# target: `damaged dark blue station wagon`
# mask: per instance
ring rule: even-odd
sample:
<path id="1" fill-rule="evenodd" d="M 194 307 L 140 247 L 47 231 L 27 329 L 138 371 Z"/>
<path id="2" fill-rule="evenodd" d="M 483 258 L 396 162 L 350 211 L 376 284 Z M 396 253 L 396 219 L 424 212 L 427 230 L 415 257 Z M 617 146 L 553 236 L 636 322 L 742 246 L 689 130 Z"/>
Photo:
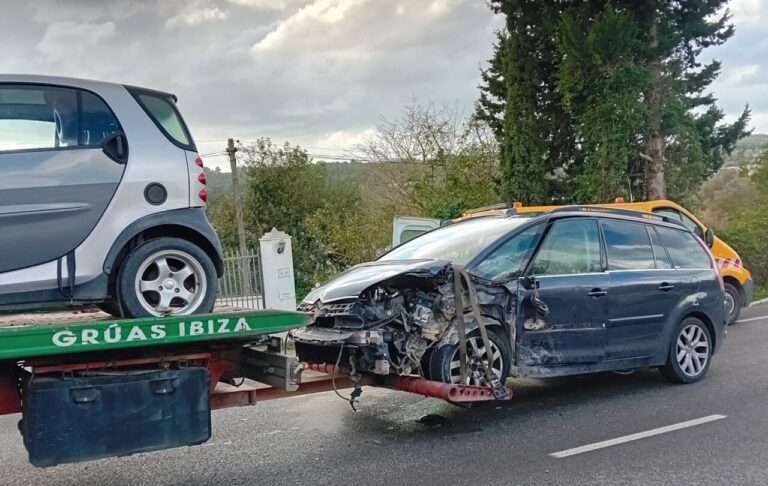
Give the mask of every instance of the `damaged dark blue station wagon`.
<path id="1" fill-rule="evenodd" d="M 726 333 L 723 282 L 704 243 L 680 223 L 662 216 L 630 211 L 588 207 L 565 207 L 548 213 L 477 217 L 431 231 L 395 248 L 377 260 L 352 267 L 311 292 L 298 308 L 315 316 L 312 325 L 292 332 L 300 359 L 312 363 L 341 363 L 356 373 L 419 375 L 436 381 L 488 385 L 494 375 L 503 382 L 509 376 L 547 377 L 657 366 L 668 380 L 687 384 L 703 378 Z M 464 320 L 467 336 L 466 367 L 461 375 L 458 322 Z M 487 331 L 488 341 L 482 339 L 476 315 Z M 457 301 L 463 310 L 457 320 Z M 468 278 L 458 279 L 460 268 Z"/>

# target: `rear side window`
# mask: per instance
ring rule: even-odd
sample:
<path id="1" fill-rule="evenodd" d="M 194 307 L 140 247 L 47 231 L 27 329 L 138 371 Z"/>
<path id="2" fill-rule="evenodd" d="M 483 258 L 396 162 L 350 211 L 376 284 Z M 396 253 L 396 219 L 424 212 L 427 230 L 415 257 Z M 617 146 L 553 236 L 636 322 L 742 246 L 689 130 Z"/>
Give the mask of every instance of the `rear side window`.
<path id="1" fill-rule="evenodd" d="M 600 242 L 598 224 L 595 219 L 580 219 L 556 221 L 545 238 L 534 260 L 531 273 L 536 276 L 561 275 L 591 273 L 602 271 L 601 265 Z"/>
<path id="2" fill-rule="evenodd" d="M 672 268 L 672 263 L 657 233 L 653 227 L 647 227 L 652 244 L 656 266 L 656 268 L 664 269 L 668 269 Z"/>
<path id="3" fill-rule="evenodd" d="M 499 279 L 508 278 L 517 275 L 521 270 L 522 265 L 528 254 L 533 248 L 542 225 L 536 225 L 511 238 L 482 261 L 472 272 L 487 279 Z"/>
<path id="4" fill-rule="evenodd" d="M 139 90 L 131 90 L 131 92 L 145 111 L 165 135 L 171 141 L 182 148 L 194 150 L 191 138 L 187 129 L 171 95 L 164 94 Z"/>
<path id="5" fill-rule="evenodd" d="M 73 147 L 85 147 L 100 146 L 104 139 L 121 129 L 119 123 L 107 105 L 95 94 L 77 89 L 48 86 L 26 85 L 0 85 L 0 151 L 39 150 Z"/>
<path id="6" fill-rule="evenodd" d="M 708 253 L 699 242 L 698 238 L 691 233 L 664 227 L 656 227 L 657 230 L 669 253 L 673 263 L 676 268 L 687 269 L 694 269 L 711 268 L 711 260 Z"/>
<path id="7" fill-rule="evenodd" d="M 92 93 L 83 91 L 81 94 L 80 138 L 80 142 L 84 145 L 101 145 L 104 140 L 121 130 L 119 122 L 104 101 Z"/>
<path id="8" fill-rule="evenodd" d="M 655 269 L 654 257 L 650 239 L 644 224 L 606 220 L 601 222 L 606 245 L 606 250 L 609 270 L 634 270 Z"/>

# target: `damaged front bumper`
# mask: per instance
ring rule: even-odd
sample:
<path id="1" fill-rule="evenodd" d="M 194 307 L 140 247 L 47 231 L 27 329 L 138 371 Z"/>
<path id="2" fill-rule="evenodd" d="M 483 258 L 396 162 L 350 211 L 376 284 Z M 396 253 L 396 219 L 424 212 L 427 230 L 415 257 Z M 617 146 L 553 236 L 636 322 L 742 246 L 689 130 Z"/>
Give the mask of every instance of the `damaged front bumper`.
<path id="1" fill-rule="evenodd" d="M 290 334 L 294 340 L 300 343 L 323 346 L 331 346 L 350 345 L 361 346 L 380 345 L 384 343 L 384 338 L 382 330 L 346 330 L 333 328 L 313 327 L 307 327 L 291 331 Z"/>

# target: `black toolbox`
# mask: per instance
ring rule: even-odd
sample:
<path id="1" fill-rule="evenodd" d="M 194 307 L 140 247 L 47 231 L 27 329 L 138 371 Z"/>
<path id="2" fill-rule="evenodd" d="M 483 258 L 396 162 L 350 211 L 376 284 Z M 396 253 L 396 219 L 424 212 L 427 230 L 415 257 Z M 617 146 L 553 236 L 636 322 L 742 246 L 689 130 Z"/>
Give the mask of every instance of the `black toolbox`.
<path id="1" fill-rule="evenodd" d="M 23 413 L 20 427 L 31 464 L 41 467 L 119 455 L 124 455 L 203 443 L 211 437 L 211 426 L 209 396 L 210 374 L 206 368 L 188 368 L 179 370 L 157 371 L 137 371 L 79 377 L 34 377 L 23 386 Z"/>

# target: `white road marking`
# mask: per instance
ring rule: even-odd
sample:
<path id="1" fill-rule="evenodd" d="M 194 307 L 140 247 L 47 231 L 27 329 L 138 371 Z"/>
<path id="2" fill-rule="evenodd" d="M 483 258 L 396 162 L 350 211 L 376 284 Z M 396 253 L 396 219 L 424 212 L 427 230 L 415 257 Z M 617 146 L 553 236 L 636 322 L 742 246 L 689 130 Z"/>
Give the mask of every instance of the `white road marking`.
<path id="1" fill-rule="evenodd" d="M 621 437 L 591 444 L 550 454 L 550 456 L 557 458 L 563 458 L 587 452 L 633 441 L 670 432 L 703 424 L 727 418 L 725 415 L 711 415 L 700 418 L 667 426 L 646 431 Z"/>
<path id="2" fill-rule="evenodd" d="M 741 319 L 734 322 L 736 323 L 743 323 L 755 321 L 760 320 L 768 320 L 768 315 L 766 316 L 762 316 L 744 319 Z"/>

